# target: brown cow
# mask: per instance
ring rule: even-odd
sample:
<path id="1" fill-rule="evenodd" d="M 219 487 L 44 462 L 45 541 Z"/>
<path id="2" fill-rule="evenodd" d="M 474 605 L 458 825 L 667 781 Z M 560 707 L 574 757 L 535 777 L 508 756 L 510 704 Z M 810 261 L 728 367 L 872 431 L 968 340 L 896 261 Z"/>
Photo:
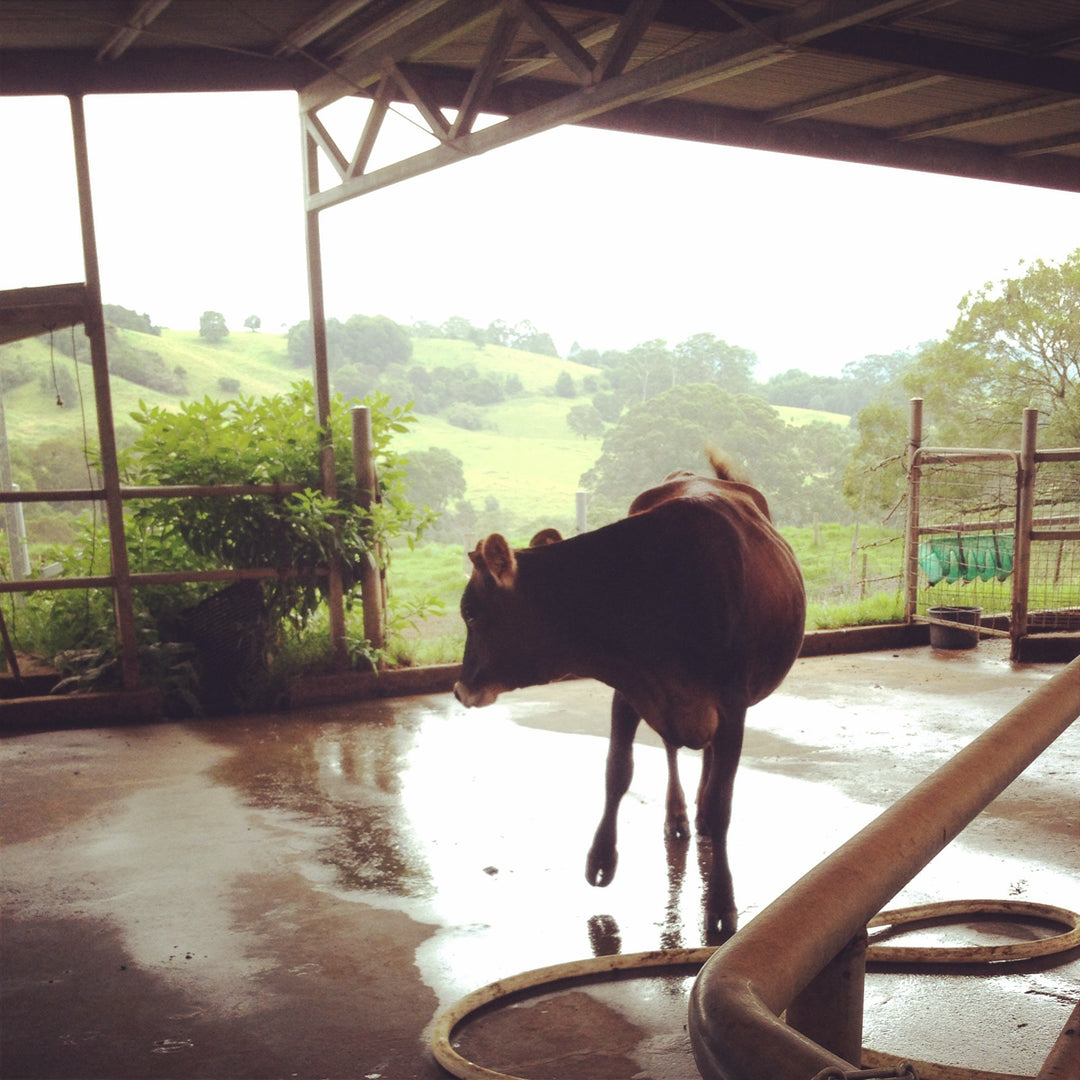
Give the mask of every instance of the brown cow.
<path id="1" fill-rule="evenodd" d="M 799 653 L 804 628 L 805 596 L 800 570 L 791 549 L 774 528 L 763 495 L 738 479 L 719 455 L 710 452 L 715 478 L 680 472 L 634 499 L 627 518 L 563 542 L 555 530 L 544 530 L 528 549 L 513 551 L 499 533 L 485 538 L 471 554 L 474 569 L 460 602 L 467 633 L 462 672 L 454 693 L 465 706 L 489 705 L 503 691 L 575 676 L 596 678 L 614 688 L 604 812 L 588 856 L 586 875 L 592 885 L 608 885 L 616 869 L 616 813 L 632 777 L 632 740 L 642 717 L 665 740 L 669 765 L 666 833 L 675 838 L 688 832 L 685 800 L 677 776 L 675 756 L 679 746 L 705 749 L 697 815 L 697 828 L 712 839 L 713 857 L 706 895 L 710 937 L 718 919 L 723 938 L 735 932 L 737 919 L 726 846 L 734 777 L 741 750 L 746 709 L 776 689 Z"/>

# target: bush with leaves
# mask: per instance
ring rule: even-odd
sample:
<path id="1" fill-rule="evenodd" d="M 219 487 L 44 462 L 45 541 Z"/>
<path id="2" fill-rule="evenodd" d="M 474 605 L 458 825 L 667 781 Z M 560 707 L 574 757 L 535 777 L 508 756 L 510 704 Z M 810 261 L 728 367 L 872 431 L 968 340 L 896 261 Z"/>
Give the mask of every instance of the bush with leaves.
<path id="1" fill-rule="evenodd" d="M 388 552 L 390 543 L 402 538 L 414 543 L 432 516 L 414 507 L 404 494 L 404 461 L 391 447 L 393 435 L 406 431 L 412 418 L 407 408 L 391 407 L 385 395 L 373 395 L 365 401 L 371 407 L 374 458 L 379 480 L 379 501 L 364 511 L 352 472 L 351 423 L 345 403 L 339 395 L 332 400 L 330 428 L 334 435 L 338 496 L 334 499 L 322 492 L 319 462 L 322 434 L 314 416 L 314 394 L 309 383 L 295 383 L 288 393 L 268 398 L 240 397 L 226 401 L 189 402 L 175 412 L 142 404 L 133 417 L 142 429 L 134 444 L 120 455 L 124 483 L 161 485 L 256 484 L 292 483 L 302 485 L 302 491 L 281 496 L 251 495 L 147 500 L 133 503 L 132 526 L 150 533 L 176 537 L 202 562 L 233 568 L 272 567 L 288 575 L 266 584 L 266 600 L 274 624 L 287 619 L 303 627 L 325 593 L 325 580 L 313 577 L 316 568 L 338 559 L 347 591 L 358 585 L 360 564 L 374 551 Z"/>

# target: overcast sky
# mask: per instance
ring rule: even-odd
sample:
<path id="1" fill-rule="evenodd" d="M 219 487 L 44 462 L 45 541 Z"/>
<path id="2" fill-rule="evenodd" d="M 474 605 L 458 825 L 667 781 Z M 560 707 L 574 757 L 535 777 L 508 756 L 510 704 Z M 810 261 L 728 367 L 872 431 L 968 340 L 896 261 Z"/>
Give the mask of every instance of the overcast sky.
<path id="1" fill-rule="evenodd" d="M 1020 260 L 1059 260 L 1080 245 L 1080 195 L 584 129 L 563 128 L 327 210 L 321 215 L 328 315 L 385 314 L 402 323 L 461 315 L 477 325 L 530 320 L 565 352 L 572 346 L 625 349 L 657 337 L 672 344 L 706 331 L 757 353 L 759 378 L 793 367 L 830 375 L 867 355 L 908 348 L 947 332 L 964 293 L 1017 271 Z M 220 310 L 235 331 L 254 313 L 270 331 L 308 317 L 296 96 L 282 93 L 90 97 L 86 104 L 103 299 L 149 314 L 157 324 L 194 330 L 203 310 Z M 66 99 L 0 99 L 5 167 L 0 173 L 0 289 L 83 279 Z M 348 154 L 360 130 L 350 101 L 328 119 Z M 393 156 L 399 143 L 428 146 L 409 124 L 395 119 L 397 135 L 380 152 Z"/>

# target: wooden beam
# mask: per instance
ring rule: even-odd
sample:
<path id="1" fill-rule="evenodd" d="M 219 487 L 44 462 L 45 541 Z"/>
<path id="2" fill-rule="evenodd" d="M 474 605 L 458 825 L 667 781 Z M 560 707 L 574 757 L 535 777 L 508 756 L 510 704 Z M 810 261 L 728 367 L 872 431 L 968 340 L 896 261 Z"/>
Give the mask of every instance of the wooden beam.
<path id="1" fill-rule="evenodd" d="M 349 163 L 347 159 L 316 114 L 312 112 L 304 116 L 304 126 L 309 136 L 323 151 L 342 179 L 348 175 Z"/>
<path id="2" fill-rule="evenodd" d="M 580 123 L 598 115 L 642 101 L 654 101 L 728 78 L 752 68 L 781 61 L 792 47 L 868 19 L 902 10 L 918 0 L 813 0 L 769 18 L 753 28 L 734 32 L 665 56 L 593 86 L 577 90 L 480 131 L 463 135 L 451 142 L 375 172 L 347 180 L 335 188 L 309 196 L 308 210 L 319 210 L 456 161 L 463 155 L 475 155 L 566 123 Z"/>
<path id="3" fill-rule="evenodd" d="M 1016 158 L 1026 158 L 1058 152 L 1070 152 L 1080 149 L 1080 131 L 1074 130 L 1055 136 L 1030 141 L 1011 146 L 1006 150 L 1010 156 Z"/>
<path id="4" fill-rule="evenodd" d="M 311 18 L 290 34 L 274 51 L 274 56 L 290 55 L 302 49 L 372 3 L 372 0 L 337 0 Z"/>
<path id="5" fill-rule="evenodd" d="M 24 288 L 0 291 L 0 344 L 6 344 L 84 322 L 87 303 L 86 285 L 81 282 L 56 285 Z"/>
<path id="6" fill-rule="evenodd" d="M 900 141 L 905 141 L 946 134 L 1080 104 L 1080 99 L 1055 95 L 1043 96 L 982 108 L 893 129 L 889 133 L 891 137 Z"/>
<path id="7" fill-rule="evenodd" d="M 449 137 L 451 141 L 470 132 L 495 83 L 497 75 L 512 45 L 522 21 L 521 17 L 514 11 L 504 11 L 500 14 L 493 31 L 489 38 L 479 65 L 474 73 L 450 130 Z"/>
<path id="8" fill-rule="evenodd" d="M 660 5 L 660 0 L 633 0 L 620 22 L 614 35 L 609 41 L 601 60 L 594 74 L 594 81 L 621 75 Z"/>
<path id="9" fill-rule="evenodd" d="M 560 62 L 558 57 L 538 50 L 528 50 L 511 60 L 511 67 L 497 80 L 501 83 L 517 80 Z M 590 22 L 587 28 L 578 32 L 575 39 L 582 48 L 587 51 L 593 47 L 610 40 L 615 33 L 618 25 L 614 17 L 605 18 L 597 22 Z"/>
<path id="10" fill-rule="evenodd" d="M 506 0 L 506 9 L 515 12 L 537 35 L 554 56 L 583 84 L 590 81 L 597 64 L 595 57 L 546 10 L 534 0 Z"/>
<path id="11" fill-rule="evenodd" d="M 361 136 L 347 170 L 347 177 L 362 175 L 365 170 L 390 104 L 394 84 L 390 76 L 386 76 L 380 83 L 373 101 Z"/>
<path id="12" fill-rule="evenodd" d="M 784 123 L 815 116 L 931 85 L 948 80 L 949 76 L 937 73 L 907 72 L 901 74 L 817 96 L 769 112 L 761 118 L 767 123 Z"/>
<path id="13" fill-rule="evenodd" d="M 407 58 L 419 58 L 489 20 L 499 0 L 413 0 L 374 27 L 368 28 L 360 38 L 342 47 L 334 57 L 334 70 L 314 80 L 301 90 L 301 108 L 305 110 L 317 109 L 374 84 L 384 73 L 389 62 L 397 63 Z"/>
<path id="14" fill-rule="evenodd" d="M 171 0 L 144 0 L 138 7 L 126 25 L 117 30 L 107 43 L 96 55 L 96 61 L 117 60 L 141 34 L 145 28 L 153 22 L 171 2 Z"/>
<path id="15" fill-rule="evenodd" d="M 442 111 L 431 97 L 419 84 L 413 75 L 405 71 L 398 64 L 389 63 L 387 70 L 410 103 L 416 108 L 430 128 L 433 134 L 441 141 L 448 137 L 450 130 L 450 125 Z"/>

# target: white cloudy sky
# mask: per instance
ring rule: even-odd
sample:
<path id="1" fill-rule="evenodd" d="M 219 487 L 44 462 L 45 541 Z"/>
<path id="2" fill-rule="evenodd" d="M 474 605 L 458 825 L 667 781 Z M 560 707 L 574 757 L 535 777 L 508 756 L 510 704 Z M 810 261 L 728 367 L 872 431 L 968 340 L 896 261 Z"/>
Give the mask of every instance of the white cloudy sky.
<path id="1" fill-rule="evenodd" d="M 1080 245 L 1080 195 L 582 129 L 563 128 L 330 209 L 321 214 L 328 313 L 343 319 L 354 313 L 385 314 L 401 322 L 463 316 L 477 325 L 529 319 L 561 347 L 627 348 L 655 337 L 673 343 L 706 331 L 758 354 L 760 378 L 793 367 L 829 375 L 870 353 L 888 353 L 946 333 L 963 293 L 1016 271 L 1020 260 L 1058 260 Z M 273 331 L 308 317 L 296 97 L 283 93 L 88 98 L 86 107 L 104 299 L 147 313 L 160 325 L 194 329 L 203 310 L 221 310 L 234 329 L 254 313 Z M 48 99 L 0 99 L 0 130 L 7 165 L 0 172 L 0 289 L 82 279 L 67 102 Z M 344 132 L 356 121 L 347 115 L 330 119 Z"/>

